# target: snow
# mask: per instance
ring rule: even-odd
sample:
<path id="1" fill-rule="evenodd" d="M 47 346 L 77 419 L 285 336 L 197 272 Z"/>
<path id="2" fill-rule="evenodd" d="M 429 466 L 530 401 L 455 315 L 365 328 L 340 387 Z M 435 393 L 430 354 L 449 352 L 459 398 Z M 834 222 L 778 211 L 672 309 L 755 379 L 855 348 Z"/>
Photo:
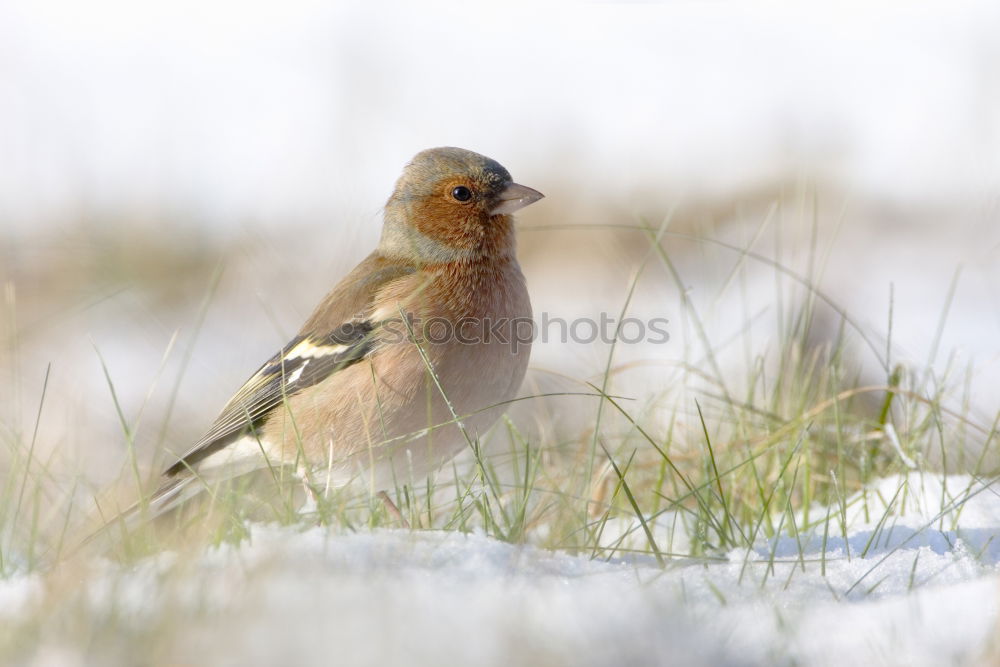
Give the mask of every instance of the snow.
<path id="1" fill-rule="evenodd" d="M 95 561 L 80 590 L 62 604 L 86 616 L 95 627 L 115 618 L 122 637 L 150 635 L 149 654 L 164 662 L 232 665 L 327 664 L 332 658 L 351 664 L 530 664 L 935 665 L 986 661 L 999 623 L 1000 497 L 994 488 L 969 477 L 914 473 L 882 480 L 848 500 L 848 540 L 830 535 L 823 550 L 821 526 L 814 535 L 787 536 L 717 559 L 671 559 L 660 569 L 651 555 L 608 561 L 501 542 L 481 534 L 395 530 L 342 533 L 318 527 L 303 529 L 256 524 L 249 542 L 209 550 L 188 561 L 168 551 L 127 570 L 106 560 Z M 37 574 L 0 581 L 0 615 L 30 614 L 43 589 Z M 37 648 L 35 658 L 57 656 L 56 664 L 75 664 L 73 647 L 52 638 Z M 86 659 L 115 664 L 122 647 L 104 649 L 98 642 Z M 867 499 L 868 521 L 860 507 Z"/>

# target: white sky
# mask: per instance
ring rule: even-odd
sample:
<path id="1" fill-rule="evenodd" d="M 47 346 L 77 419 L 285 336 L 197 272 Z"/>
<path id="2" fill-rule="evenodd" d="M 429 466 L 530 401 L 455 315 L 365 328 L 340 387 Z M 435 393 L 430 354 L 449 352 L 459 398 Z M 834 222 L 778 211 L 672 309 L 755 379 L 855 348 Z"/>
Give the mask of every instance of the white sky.
<path id="1" fill-rule="evenodd" d="M 523 182 L 562 180 L 611 201 L 627 201 L 635 191 L 669 188 L 712 194 L 806 171 L 857 191 L 902 201 L 964 197 L 997 191 L 1000 179 L 1000 10 L 990 3 L 955 3 L 804 8 L 785 4 L 507 5 L 486 9 L 463 5 L 377 6 L 325 3 L 47 1 L 7 0 L 0 13 L 0 217 L 32 226 L 81 210 L 175 210 L 224 226 L 247 218 L 273 223 L 291 218 L 372 215 L 404 162 L 422 147 L 457 144 L 498 158 Z"/>

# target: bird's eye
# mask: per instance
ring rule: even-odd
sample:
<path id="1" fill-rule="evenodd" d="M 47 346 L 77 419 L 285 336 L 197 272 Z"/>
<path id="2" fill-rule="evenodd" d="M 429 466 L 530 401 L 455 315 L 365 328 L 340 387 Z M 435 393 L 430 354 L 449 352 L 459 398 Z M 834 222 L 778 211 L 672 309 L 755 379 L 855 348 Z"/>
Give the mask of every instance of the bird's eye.
<path id="1" fill-rule="evenodd" d="M 461 202 L 465 202 L 469 201 L 472 197 L 472 191 L 467 187 L 463 186 L 459 186 L 452 189 L 451 195 L 455 200 Z"/>

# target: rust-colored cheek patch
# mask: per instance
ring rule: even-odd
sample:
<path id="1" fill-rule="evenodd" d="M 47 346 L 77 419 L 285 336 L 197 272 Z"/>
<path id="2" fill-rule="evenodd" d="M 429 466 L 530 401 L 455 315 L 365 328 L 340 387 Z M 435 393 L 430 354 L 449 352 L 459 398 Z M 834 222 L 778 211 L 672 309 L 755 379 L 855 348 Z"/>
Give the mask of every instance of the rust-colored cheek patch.
<path id="1" fill-rule="evenodd" d="M 418 231 L 431 238 L 455 248 L 474 248 L 480 244 L 485 233 L 485 226 L 488 222 L 475 208 L 475 204 L 463 205 L 452 202 L 443 197 L 428 197 L 412 203 L 410 209 L 412 217 L 410 221 Z"/>

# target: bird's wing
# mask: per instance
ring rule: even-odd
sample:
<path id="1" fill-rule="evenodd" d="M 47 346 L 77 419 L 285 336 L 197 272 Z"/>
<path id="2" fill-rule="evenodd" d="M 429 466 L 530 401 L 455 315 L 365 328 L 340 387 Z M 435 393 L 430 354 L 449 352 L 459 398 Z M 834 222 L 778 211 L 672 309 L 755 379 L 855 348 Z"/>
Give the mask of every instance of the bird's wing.
<path id="1" fill-rule="evenodd" d="M 378 346 L 377 334 L 380 323 L 369 318 L 373 297 L 388 283 L 411 273 L 413 269 L 393 266 L 377 255 L 372 255 L 343 280 L 323 301 L 297 336 L 259 368 L 228 402 L 207 433 L 175 463 L 164 472 L 165 477 L 172 477 L 184 472 L 262 424 L 269 414 L 290 396 L 325 380 L 337 372 L 369 356 Z M 340 322 L 331 327 L 329 322 Z"/>

